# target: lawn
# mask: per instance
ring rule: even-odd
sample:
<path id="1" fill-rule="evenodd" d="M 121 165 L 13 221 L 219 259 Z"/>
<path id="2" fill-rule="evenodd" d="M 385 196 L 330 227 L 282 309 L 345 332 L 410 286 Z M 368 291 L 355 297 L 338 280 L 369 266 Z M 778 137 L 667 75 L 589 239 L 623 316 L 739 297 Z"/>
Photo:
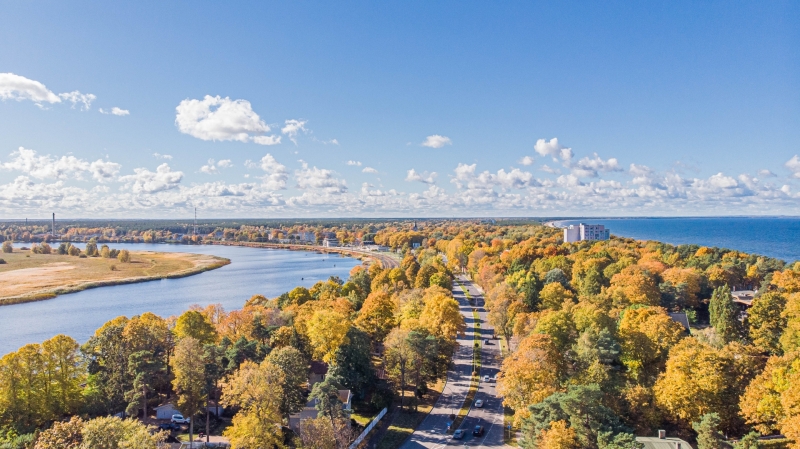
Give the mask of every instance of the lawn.
<path id="1" fill-rule="evenodd" d="M 81 258 L 74 256 L 51 254 L 33 254 L 29 251 L 15 250 L 11 253 L 0 253 L 0 258 L 6 262 L 0 266 L 0 304 L 6 304 L 51 298 L 59 294 L 79 291 L 88 288 L 172 277 L 180 277 L 198 273 L 225 265 L 229 260 L 214 256 L 183 253 L 165 253 L 146 251 L 131 251 L 131 261 L 123 264 L 117 260 L 98 257 Z"/>
<path id="2" fill-rule="evenodd" d="M 386 433 L 378 445 L 376 449 L 395 449 L 401 445 L 414 431 L 430 412 L 444 387 L 444 382 L 440 379 L 435 385 L 430 388 L 429 392 L 419 403 L 416 411 L 407 412 L 401 411 L 391 423 Z M 405 391 L 405 398 L 413 398 L 413 392 Z"/>

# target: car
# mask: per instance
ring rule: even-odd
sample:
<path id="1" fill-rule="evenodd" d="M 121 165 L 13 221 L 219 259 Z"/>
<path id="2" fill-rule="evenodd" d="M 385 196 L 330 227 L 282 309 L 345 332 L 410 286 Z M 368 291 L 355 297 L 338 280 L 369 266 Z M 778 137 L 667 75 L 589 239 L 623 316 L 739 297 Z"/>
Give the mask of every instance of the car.
<path id="1" fill-rule="evenodd" d="M 489 339 L 485 339 L 484 341 L 484 345 L 489 345 L 490 343 Z"/>
<path id="2" fill-rule="evenodd" d="M 184 418 L 184 416 L 180 414 L 173 414 L 171 418 L 171 422 L 177 424 L 185 424 L 190 423 L 190 419 L 188 418 Z"/>
<path id="3" fill-rule="evenodd" d="M 477 400 L 476 400 L 474 405 L 475 405 L 476 408 L 482 408 L 484 404 L 484 401 L 480 399 L 479 399 Z"/>
<path id="4" fill-rule="evenodd" d="M 473 434 L 475 436 L 479 436 L 483 435 L 484 431 L 484 430 L 483 426 L 477 425 L 474 427 Z"/>
<path id="5" fill-rule="evenodd" d="M 488 375 L 484 375 L 483 377 L 483 381 L 485 382 L 489 382 L 490 380 L 490 376 Z"/>
<path id="6" fill-rule="evenodd" d="M 465 433 L 464 430 L 460 429 L 459 429 L 455 431 L 452 438 L 455 439 L 461 439 L 463 438 Z"/>
<path id="7" fill-rule="evenodd" d="M 174 423 L 169 422 L 171 423 L 163 423 L 158 426 L 159 431 L 160 430 L 165 430 L 169 431 L 174 430 L 180 430 L 180 426 Z"/>

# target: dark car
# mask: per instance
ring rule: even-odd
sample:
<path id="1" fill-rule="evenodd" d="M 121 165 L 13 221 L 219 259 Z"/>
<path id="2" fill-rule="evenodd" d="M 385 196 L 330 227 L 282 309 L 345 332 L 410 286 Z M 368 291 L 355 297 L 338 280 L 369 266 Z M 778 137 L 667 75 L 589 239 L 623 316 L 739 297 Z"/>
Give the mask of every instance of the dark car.
<path id="1" fill-rule="evenodd" d="M 158 426 L 159 431 L 160 430 L 164 430 L 168 431 L 175 430 L 179 430 L 180 426 L 176 424 L 172 423 L 163 423 Z"/>
<path id="2" fill-rule="evenodd" d="M 483 426 L 477 425 L 476 425 L 472 433 L 473 433 L 474 436 L 479 436 L 483 435 L 484 431 L 484 430 Z"/>

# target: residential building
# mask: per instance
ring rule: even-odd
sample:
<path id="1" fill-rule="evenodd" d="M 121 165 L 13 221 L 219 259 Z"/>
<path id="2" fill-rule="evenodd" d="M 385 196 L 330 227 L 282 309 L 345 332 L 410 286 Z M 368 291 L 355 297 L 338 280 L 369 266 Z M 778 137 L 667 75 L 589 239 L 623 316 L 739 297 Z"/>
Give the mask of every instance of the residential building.
<path id="1" fill-rule="evenodd" d="M 666 437 L 666 432 L 663 430 L 658 430 L 658 437 L 636 437 L 636 441 L 644 446 L 644 449 L 692 449 L 692 446 L 687 442 L 679 438 L 670 438 Z"/>
<path id="2" fill-rule="evenodd" d="M 308 401 L 303 410 L 298 413 L 290 415 L 289 422 L 289 427 L 295 431 L 299 429 L 300 423 L 304 420 L 317 418 L 319 413 L 316 407 L 317 403 L 317 399 L 312 399 Z M 352 410 L 352 394 L 350 390 L 337 390 L 338 399 L 342 402 L 342 409 L 349 414 Z"/>
<path id="3" fill-rule="evenodd" d="M 564 242 L 567 243 L 590 240 L 608 240 L 610 237 L 610 230 L 606 229 L 603 225 L 589 225 L 581 223 L 578 225 L 571 225 L 564 228 Z"/>
<path id="4" fill-rule="evenodd" d="M 337 238 L 333 237 L 326 237 L 323 241 L 322 246 L 325 247 L 338 247 L 339 245 L 339 241 Z"/>

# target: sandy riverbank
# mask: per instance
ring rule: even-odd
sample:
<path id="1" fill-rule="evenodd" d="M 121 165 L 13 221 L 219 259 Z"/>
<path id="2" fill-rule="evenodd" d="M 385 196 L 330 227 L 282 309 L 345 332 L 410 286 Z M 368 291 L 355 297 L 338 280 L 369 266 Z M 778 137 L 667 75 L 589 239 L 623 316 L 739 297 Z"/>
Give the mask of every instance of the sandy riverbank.
<path id="1" fill-rule="evenodd" d="M 61 294 L 71 293 L 93 288 L 191 276 L 229 264 L 231 260 L 209 255 L 182 253 L 165 253 L 149 251 L 132 251 L 130 263 L 122 263 L 115 259 L 107 259 L 98 257 L 82 258 L 73 256 L 50 254 L 32 254 L 28 251 L 16 250 L 12 253 L 1 253 L 0 257 L 7 263 L 0 265 L 0 305 L 4 305 L 49 299 Z"/>

